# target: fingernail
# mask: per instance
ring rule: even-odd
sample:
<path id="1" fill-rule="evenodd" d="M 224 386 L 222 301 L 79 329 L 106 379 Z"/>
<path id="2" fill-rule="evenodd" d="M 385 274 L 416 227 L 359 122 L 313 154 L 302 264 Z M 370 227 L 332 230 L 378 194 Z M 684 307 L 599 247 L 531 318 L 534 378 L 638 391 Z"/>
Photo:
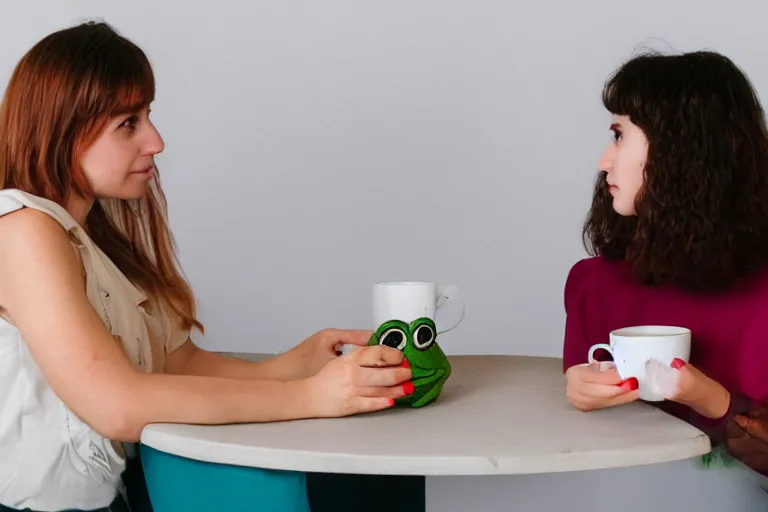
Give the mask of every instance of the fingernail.
<path id="1" fill-rule="evenodd" d="M 392 398 L 388 398 L 388 406 L 393 407 L 395 403 L 395 400 Z"/>
<path id="2" fill-rule="evenodd" d="M 415 385 L 410 381 L 403 384 L 403 391 L 405 395 L 409 395 L 413 393 L 415 390 Z"/>
<path id="3" fill-rule="evenodd" d="M 608 371 L 615 368 L 616 366 L 614 362 L 610 361 L 604 361 L 599 363 L 599 371 L 603 372 L 604 371 Z"/>
<path id="4" fill-rule="evenodd" d="M 404 358 L 401 364 L 402 367 L 406 368 L 410 368 L 410 365 L 407 359 Z"/>
<path id="5" fill-rule="evenodd" d="M 685 361 L 682 360 L 682 359 L 677 358 L 673 359 L 670 366 L 675 369 L 679 369 L 678 370 L 686 365 Z"/>
<path id="6" fill-rule="evenodd" d="M 639 388 L 639 384 L 637 378 L 631 377 L 619 383 L 619 387 L 626 391 L 633 391 Z"/>

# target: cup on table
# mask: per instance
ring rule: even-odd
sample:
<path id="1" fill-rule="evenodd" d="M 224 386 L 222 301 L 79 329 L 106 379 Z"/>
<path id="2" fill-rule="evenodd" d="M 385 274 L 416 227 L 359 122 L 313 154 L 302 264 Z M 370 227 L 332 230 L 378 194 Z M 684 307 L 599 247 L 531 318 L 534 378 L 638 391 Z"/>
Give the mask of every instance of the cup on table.
<path id="1" fill-rule="evenodd" d="M 405 396 L 395 400 L 395 405 L 416 408 L 427 406 L 437 400 L 452 372 L 450 362 L 438 341 L 439 335 L 457 327 L 464 317 L 464 303 L 459 297 L 458 287 L 428 282 L 384 282 L 373 285 L 372 301 L 375 332 L 369 340 L 369 345 L 384 345 L 401 350 L 410 367 L 412 390 Z M 452 321 L 446 323 L 443 306 L 453 301 L 460 308 Z"/>
<path id="2" fill-rule="evenodd" d="M 463 320 L 464 312 L 464 304 L 459 295 L 459 287 L 452 285 L 443 285 L 431 282 L 397 281 L 377 283 L 373 285 L 372 294 L 373 324 L 377 327 L 383 323 L 393 319 L 410 322 L 418 318 L 426 317 L 435 321 L 439 334 L 452 330 Z M 450 302 L 455 302 L 461 309 L 461 313 L 455 321 L 451 323 L 450 327 L 443 328 L 443 322 L 438 320 L 436 316 L 443 306 Z"/>
<path id="3" fill-rule="evenodd" d="M 594 353 L 599 349 L 605 350 L 611 354 L 617 370 L 623 380 L 634 376 L 638 381 L 640 398 L 647 401 L 663 401 L 664 397 L 650 385 L 646 373 L 646 364 L 650 359 L 655 359 L 668 368 L 674 358 L 678 358 L 689 363 L 691 342 L 691 332 L 688 328 L 673 326 L 656 326 L 652 325 L 628 327 L 612 331 L 609 336 L 609 344 L 596 344 L 589 348 L 588 358 L 590 363 L 595 362 Z"/>
<path id="4" fill-rule="evenodd" d="M 385 322 L 392 320 L 399 320 L 409 323 L 419 318 L 429 318 L 435 322 L 437 329 L 437 334 L 445 333 L 457 327 L 464 318 L 465 308 L 458 286 L 418 281 L 389 281 L 376 283 L 372 286 L 372 305 L 374 330 Z M 443 306 L 451 303 L 456 304 L 458 311 L 457 318 L 452 321 L 446 321 L 443 317 Z M 342 349 L 342 353 L 347 353 L 356 347 L 346 344 Z"/>

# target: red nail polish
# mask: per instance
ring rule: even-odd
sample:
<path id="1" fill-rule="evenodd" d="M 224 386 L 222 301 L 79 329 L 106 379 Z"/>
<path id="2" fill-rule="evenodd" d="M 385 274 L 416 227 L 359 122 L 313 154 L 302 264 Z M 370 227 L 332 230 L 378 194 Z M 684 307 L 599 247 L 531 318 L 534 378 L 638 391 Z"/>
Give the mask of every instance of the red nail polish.
<path id="1" fill-rule="evenodd" d="M 631 377 L 619 383 L 619 386 L 627 391 L 633 391 L 639 388 L 639 384 L 637 378 Z"/>
<path id="2" fill-rule="evenodd" d="M 388 398 L 388 406 L 390 407 L 394 406 L 395 402 L 396 401 L 392 398 Z"/>
<path id="3" fill-rule="evenodd" d="M 409 395 L 413 393 L 415 390 L 415 385 L 411 381 L 407 382 L 403 385 L 403 391 L 405 395 Z"/>
<path id="4" fill-rule="evenodd" d="M 401 364 L 402 367 L 406 368 L 410 368 L 410 365 L 407 359 L 404 358 Z"/>
<path id="5" fill-rule="evenodd" d="M 686 365 L 685 361 L 682 360 L 678 358 L 674 358 L 676 359 L 673 359 L 670 366 L 675 369 L 679 369 L 678 370 Z"/>

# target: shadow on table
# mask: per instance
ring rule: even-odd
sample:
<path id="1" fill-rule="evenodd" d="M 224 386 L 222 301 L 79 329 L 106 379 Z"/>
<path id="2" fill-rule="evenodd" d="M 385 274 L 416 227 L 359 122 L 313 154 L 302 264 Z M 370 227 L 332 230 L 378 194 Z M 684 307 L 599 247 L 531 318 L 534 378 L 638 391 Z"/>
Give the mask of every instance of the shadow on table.
<path id="1" fill-rule="evenodd" d="M 426 507 L 425 492 L 425 476 L 333 474 L 329 473 L 307 473 L 307 487 L 311 512 L 424 512 Z"/>

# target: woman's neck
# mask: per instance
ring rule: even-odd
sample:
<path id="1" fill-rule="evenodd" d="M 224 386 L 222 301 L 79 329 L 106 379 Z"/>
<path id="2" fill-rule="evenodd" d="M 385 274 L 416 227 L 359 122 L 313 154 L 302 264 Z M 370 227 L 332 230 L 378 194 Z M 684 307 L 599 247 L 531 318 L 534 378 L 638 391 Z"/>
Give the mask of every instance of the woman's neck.
<path id="1" fill-rule="evenodd" d="M 84 198 L 73 194 L 67 201 L 65 208 L 68 212 L 77 222 L 81 227 L 85 228 L 86 224 L 86 219 L 94 202 L 94 198 Z"/>

